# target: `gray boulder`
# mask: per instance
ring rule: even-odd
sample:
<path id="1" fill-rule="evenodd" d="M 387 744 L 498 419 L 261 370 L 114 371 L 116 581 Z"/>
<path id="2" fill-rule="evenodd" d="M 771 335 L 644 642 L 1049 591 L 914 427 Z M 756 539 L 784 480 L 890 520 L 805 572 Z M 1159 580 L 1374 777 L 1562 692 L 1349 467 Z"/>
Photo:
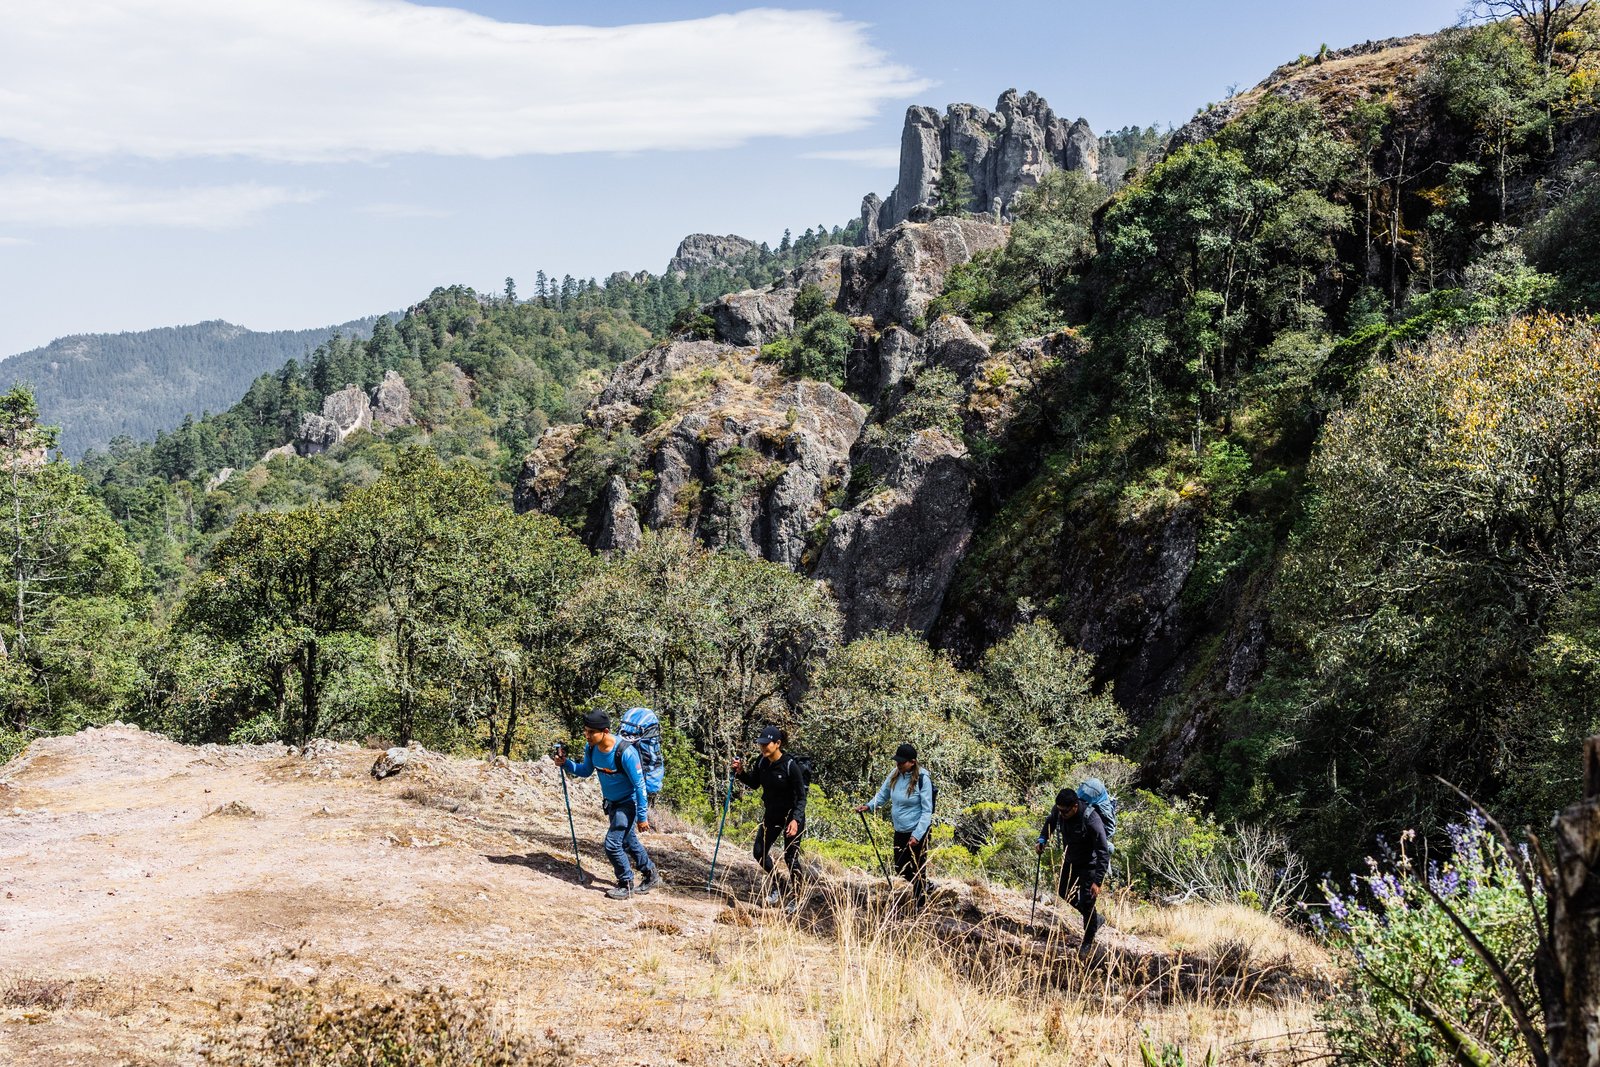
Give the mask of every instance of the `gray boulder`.
<path id="1" fill-rule="evenodd" d="M 1001 247 L 1006 239 L 1006 228 L 975 218 L 940 217 L 926 223 L 907 222 L 895 228 L 870 247 L 846 250 L 840 261 L 841 288 L 837 306 L 848 315 L 869 316 L 880 330 L 896 324 L 909 326 L 924 315 L 929 303 L 942 291 L 946 274 L 957 265 L 967 262 L 980 252 Z"/>
<path id="2" fill-rule="evenodd" d="M 324 398 L 321 414 L 309 413 L 303 415 L 294 444 L 296 452 L 304 457 L 326 451 L 358 431 L 370 429 L 372 422 L 372 409 L 366 393 L 353 383 Z"/>
<path id="3" fill-rule="evenodd" d="M 900 448 L 863 448 L 863 461 L 880 476 L 881 489 L 833 521 L 813 577 L 828 582 L 844 611 L 846 640 L 878 629 L 928 631 L 937 619 L 953 574 L 972 537 L 973 483 L 966 446 L 939 429 L 915 432 Z"/>
<path id="4" fill-rule="evenodd" d="M 411 759 L 411 751 L 403 747 L 395 747 L 389 749 L 379 756 L 371 768 L 371 775 L 376 779 L 381 780 L 399 773 L 407 766 Z"/>
<path id="5" fill-rule="evenodd" d="M 371 425 L 372 409 L 366 393 L 353 383 L 325 397 L 322 406 L 322 415 L 336 425 L 342 438 L 361 430 L 369 429 Z"/>
<path id="6" fill-rule="evenodd" d="M 375 431 L 380 432 L 413 424 L 410 391 L 403 377 L 393 370 L 385 371 L 383 381 L 374 388 L 372 396 L 372 420 Z"/>
<path id="7" fill-rule="evenodd" d="M 712 302 L 710 312 L 715 323 L 718 339 L 733 345 L 760 345 L 794 329 L 793 306 L 797 289 L 784 287 L 745 291 L 723 296 Z"/>
<path id="8" fill-rule="evenodd" d="M 883 205 L 882 199 L 875 193 L 869 193 L 863 198 L 860 215 L 862 226 L 858 243 L 864 245 L 874 243 L 880 235 L 880 218 Z"/>
<path id="9" fill-rule="evenodd" d="M 922 344 L 923 360 L 924 364 L 940 366 L 949 370 L 966 385 L 970 385 L 978 369 L 991 356 L 989 346 L 962 318 L 946 315 L 930 324 Z"/>
<path id="10" fill-rule="evenodd" d="M 615 477 L 608 485 L 592 525 L 595 548 L 627 551 L 641 527 L 686 529 L 708 544 L 800 567 L 812 533 L 823 516 L 826 493 L 848 481 L 851 450 L 866 419 L 866 409 L 827 383 L 785 379 L 776 366 L 759 360 L 753 349 L 710 342 L 675 342 L 657 347 L 619 367 L 586 416 L 586 427 L 551 427 L 524 462 L 513 498 L 518 511 L 553 509 L 563 497 L 568 464 L 582 433 L 630 431 L 640 436 L 649 485 L 636 509 L 630 499 L 636 488 Z M 677 405 L 662 422 L 653 423 L 643 415 L 660 390 Z"/>
<path id="11" fill-rule="evenodd" d="M 610 481 L 602 504 L 602 526 L 595 546 L 598 551 L 624 553 L 634 551 L 640 544 L 642 533 L 637 513 L 630 500 L 627 485 L 621 477 L 613 476 Z"/>
<path id="12" fill-rule="evenodd" d="M 295 451 L 302 456 L 316 455 L 327 451 L 342 439 L 338 424 L 333 420 L 319 414 L 307 413 L 302 416 L 294 444 Z"/>

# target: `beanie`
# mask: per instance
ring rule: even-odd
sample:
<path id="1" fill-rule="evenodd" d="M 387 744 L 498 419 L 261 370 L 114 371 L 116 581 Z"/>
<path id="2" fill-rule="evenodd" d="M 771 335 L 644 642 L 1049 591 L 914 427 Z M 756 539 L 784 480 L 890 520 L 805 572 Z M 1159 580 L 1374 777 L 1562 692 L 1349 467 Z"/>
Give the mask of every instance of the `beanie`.
<path id="1" fill-rule="evenodd" d="M 593 710 L 584 715 L 583 722 L 585 728 L 600 731 L 610 731 L 610 719 L 606 712 L 599 710 Z"/>

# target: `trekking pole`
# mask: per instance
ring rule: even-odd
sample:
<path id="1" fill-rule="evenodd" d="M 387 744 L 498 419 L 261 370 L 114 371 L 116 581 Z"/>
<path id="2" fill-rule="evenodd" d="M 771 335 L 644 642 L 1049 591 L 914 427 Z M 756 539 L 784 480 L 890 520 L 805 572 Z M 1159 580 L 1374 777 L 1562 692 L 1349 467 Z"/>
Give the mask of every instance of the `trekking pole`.
<path id="1" fill-rule="evenodd" d="M 1037 850 L 1036 861 L 1036 873 L 1030 909 L 1030 927 L 1032 926 L 1038 899 L 1039 885 L 1042 868 L 1043 846 Z"/>
<path id="2" fill-rule="evenodd" d="M 724 799 L 724 804 L 712 860 L 705 889 L 709 893 L 712 888 L 717 860 L 721 842 L 731 802 L 731 792 L 733 787 L 734 777 L 733 772 L 730 771 Z"/>
<path id="3" fill-rule="evenodd" d="M 569 823 L 569 831 L 573 846 L 575 865 L 581 880 L 586 880 L 587 877 L 581 865 L 570 802 L 570 797 L 564 765 L 558 765 L 558 773 L 561 783 L 564 802 Z M 565 758 L 565 747 L 563 744 L 560 748 L 563 759 Z"/>
<path id="4" fill-rule="evenodd" d="M 858 812 L 873 848 L 876 857 L 884 874 L 889 891 L 893 894 L 893 884 L 887 867 L 878 848 L 875 836 L 867 820 L 864 812 Z"/>

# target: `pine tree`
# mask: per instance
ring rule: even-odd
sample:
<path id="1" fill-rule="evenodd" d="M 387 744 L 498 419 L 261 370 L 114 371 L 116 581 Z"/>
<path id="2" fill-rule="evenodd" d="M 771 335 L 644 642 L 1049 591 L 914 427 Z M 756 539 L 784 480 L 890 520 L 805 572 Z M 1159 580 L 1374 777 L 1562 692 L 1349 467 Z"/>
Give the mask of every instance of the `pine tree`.
<path id="1" fill-rule="evenodd" d="M 935 202 L 937 214 L 943 216 L 960 215 L 969 210 L 973 194 L 973 184 L 966 170 L 967 161 L 963 153 L 955 152 L 946 161 L 935 187 Z"/>

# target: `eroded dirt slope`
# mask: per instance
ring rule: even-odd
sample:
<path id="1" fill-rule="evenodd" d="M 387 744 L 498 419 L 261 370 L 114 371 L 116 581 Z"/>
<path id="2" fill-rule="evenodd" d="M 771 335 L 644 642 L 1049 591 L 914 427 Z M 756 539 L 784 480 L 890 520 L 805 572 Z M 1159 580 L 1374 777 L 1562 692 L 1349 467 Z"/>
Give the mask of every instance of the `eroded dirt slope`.
<path id="1" fill-rule="evenodd" d="M 41 741 L 0 771 L 0 979 L 67 980 L 65 1003 L 54 1011 L 21 1004 L 0 1008 L 0 1062 L 21 1064 L 192 1062 L 219 1006 L 249 998 L 255 979 L 338 976 L 373 982 L 394 975 L 406 983 L 469 988 L 475 981 L 512 991 L 506 1004 L 511 1013 L 576 1038 L 579 1059 L 605 1058 L 605 1043 L 580 1036 L 596 1003 L 621 1008 L 621 1018 L 672 1019 L 671 1032 L 630 1048 L 633 1061 L 698 1061 L 724 1044 L 703 1007 L 686 996 L 709 965 L 693 948 L 727 904 L 691 889 L 704 883 L 703 841 L 684 833 L 651 837 L 669 881 L 679 888 L 619 904 L 602 898 L 610 882 L 599 844 L 598 794 L 589 782 L 572 789 L 586 868 L 608 877 L 582 886 L 575 875 L 555 768 L 422 757 L 396 777 L 376 782 L 369 774 L 376 752 L 323 742 L 292 756 L 282 746 L 189 748 L 122 725 Z M 672 957 L 655 975 L 641 975 L 628 949 L 643 925 Z"/>

